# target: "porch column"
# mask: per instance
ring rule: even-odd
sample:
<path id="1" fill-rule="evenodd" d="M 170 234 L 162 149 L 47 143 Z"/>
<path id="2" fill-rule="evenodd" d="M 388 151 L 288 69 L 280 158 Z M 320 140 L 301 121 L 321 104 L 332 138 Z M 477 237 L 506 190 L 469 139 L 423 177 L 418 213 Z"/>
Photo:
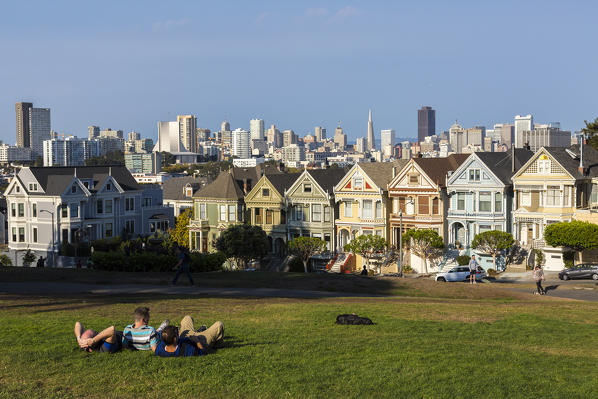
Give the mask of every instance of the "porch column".
<path id="1" fill-rule="evenodd" d="M 199 249 L 200 253 L 203 253 L 203 232 L 204 231 L 200 230 L 199 235 Z"/>

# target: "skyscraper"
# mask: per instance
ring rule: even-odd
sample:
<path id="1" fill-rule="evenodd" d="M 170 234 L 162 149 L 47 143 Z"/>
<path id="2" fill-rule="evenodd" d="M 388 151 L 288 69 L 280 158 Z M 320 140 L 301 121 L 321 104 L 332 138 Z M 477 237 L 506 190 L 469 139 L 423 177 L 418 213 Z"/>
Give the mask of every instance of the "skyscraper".
<path id="1" fill-rule="evenodd" d="M 18 102 L 15 104 L 16 118 L 16 129 L 17 147 L 24 147 L 29 148 L 30 146 L 29 115 L 30 111 L 34 105 L 32 103 L 22 102 Z"/>
<path id="2" fill-rule="evenodd" d="M 128 133 L 127 138 L 129 141 L 140 140 L 141 138 L 141 137 L 140 133 L 133 131 L 132 131 Z"/>
<path id="3" fill-rule="evenodd" d="M 89 140 L 96 138 L 100 136 L 100 127 L 98 126 L 93 126 L 93 125 L 88 127 L 88 139 L 91 139 Z"/>
<path id="4" fill-rule="evenodd" d="M 522 148 L 524 144 L 523 137 L 523 131 L 530 131 L 534 128 L 533 121 L 533 115 L 529 114 L 525 116 L 516 115 L 514 119 L 515 131 L 515 148 Z"/>
<path id="5" fill-rule="evenodd" d="M 375 139 L 374 134 L 372 116 L 371 108 L 369 111 L 368 127 L 367 132 L 367 147 L 368 151 L 370 151 L 376 149 Z"/>
<path id="6" fill-rule="evenodd" d="M 224 121 L 221 123 L 221 127 L 220 131 L 230 131 L 230 125 L 228 121 Z"/>
<path id="7" fill-rule="evenodd" d="M 250 120 L 250 127 L 251 139 L 254 140 L 264 140 L 264 120 L 260 119 L 254 119 Z"/>
<path id="8" fill-rule="evenodd" d="M 418 110 L 418 142 L 423 142 L 425 137 L 435 135 L 435 110 L 428 106 L 422 106 L 422 108 Z"/>
<path id="9" fill-rule="evenodd" d="M 347 136 L 344 132 L 342 128 L 339 124 L 335 130 L 334 141 L 338 149 L 343 150 L 344 150 L 347 144 Z"/>
<path id="10" fill-rule="evenodd" d="M 250 134 L 248 131 L 238 128 L 232 132 L 232 155 L 239 158 L 244 159 L 251 157 L 250 140 Z"/>
<path id="11" fill-rule="evenodd" d="M 179 134 L 182 145 L 190 152 L 194 152 L 194 153 L 198 151 L 197 146 L 196 126 L 197 122 L 195 115 L 177 115 L 177 121 L 179 125 Z"/>
<path id="12" fill-rule="evenodd" d="M 386 129 L 388 130 L 382 130 L 381 133 L 381 149 L 384 150 L 387 145 L 393 146 L 394 148 L 395 142 L 395 130 L 391 129 Z"/>
<path id="13" fill-rule="evenodd" d="M 314 129 L 314 134 L 316 138 L 316 141 L 319 142 L 324 141 L 326 138 L 326 128 L 324 128 L 320 126 L 316 126 Z"/>
<path id="14" fill-rule="evenodd" d="M 30 148 L 32 149 L 32 157 L 43 156 L 43 141 L 51 139 L 51 129 L 50 108 L 30 108 L 29 115 Z"/>

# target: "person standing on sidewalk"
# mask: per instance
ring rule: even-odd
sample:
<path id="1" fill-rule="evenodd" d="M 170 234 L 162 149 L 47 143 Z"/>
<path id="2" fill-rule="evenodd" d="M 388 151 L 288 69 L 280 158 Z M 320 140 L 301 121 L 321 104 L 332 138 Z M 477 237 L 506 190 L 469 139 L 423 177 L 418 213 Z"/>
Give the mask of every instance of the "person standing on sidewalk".
<path id="1" fill-rule="evenodd" d="M 477 269 L 479 265 L 475 258 L 475 255 L 472 255 L 471 259 L 469 263 L 470 279 L 470 284 L 476 284 L 476 275 Z"/>
<path id="2" fill-rule="evenodd" d="M 543 270 L 541 266 L 540 265 L 536 265 L 533 271 L 533 277 L 536 283 L 537 289 L 537 293 L 540 295 L 545 295 L 545 291 L 542 286 L 542 280 L 545 280 L 545 278 Z"/>

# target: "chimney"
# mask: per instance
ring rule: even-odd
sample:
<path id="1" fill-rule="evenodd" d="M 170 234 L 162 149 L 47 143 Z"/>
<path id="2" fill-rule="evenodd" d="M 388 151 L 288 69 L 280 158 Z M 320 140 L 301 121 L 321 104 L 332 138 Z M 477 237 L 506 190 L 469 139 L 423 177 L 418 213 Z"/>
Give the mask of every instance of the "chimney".
<path id="1" fill-rule="evenodd" d="M 515 146 L 513 145 L 511 145 L 511 172 L 514 173 L 515 171 Z"/>
<path id="2" fill-rule="evenodd" d="M 583 176 L 585 175 L 584 162 L 583 163 L 584 150 L 584 146 L 585 136 L 583 135 L 581 136 L 580 145 L 580 163 L 578 169 L 579 173 Z"/>
<path id="3" fill-rule="evenodd" d="M 393 166 L 392 169 L 392 177 L 393 179 L 396 175 L 396 166 Z"/>
<path id="4" fill-rule="evenodd" d="M 243 178 L 243 190 L 246 195 L 248 192 L 248 185 L 246 177 L 244 180 Z"/>

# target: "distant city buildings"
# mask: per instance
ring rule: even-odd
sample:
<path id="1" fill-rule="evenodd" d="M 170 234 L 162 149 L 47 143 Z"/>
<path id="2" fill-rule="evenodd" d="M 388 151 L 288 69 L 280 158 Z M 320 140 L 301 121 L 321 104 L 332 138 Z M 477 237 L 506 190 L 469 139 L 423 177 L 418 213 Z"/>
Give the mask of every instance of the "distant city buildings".
<path id="1" fill-rule="evenodd" d="M 533 115 L 529 114 L 525 116 L 516 115 L 514 119 L 514 124 L 515 146 L 517 148 L 522 148 L 525 143 L 523 140 L 523 132 L 532 130 L 534 126 L 533 121 Z"/>
<path id="2" fill-rule="evenodd" d="M 373 127 L 372 113 L 370 108 L 369 113 L 368 123 L 367 134 L 367 147 L 368 151 L 372 151 L 372 150 L 376 149 L 375 139 Z"/>
<path id="3" fill-rule="evenodd" d="M 88 127 L 88 139 L 93 139 L 99 137 L 100 133 L 100 127 L 98 126 L 93 126 L 93 125 Z"/>
<path id="4" fill-rule="evenodd" d="M 250 137 L 250 132 L 239 128 L 236 128 L 232 133 L 232 156 L 243 159 L 244 158 L 251 158 Z"/>
<path id="5" fill-rule="evenodd" d="M 338 149 L 343 150 L 344 150 L 347 145 L 347 136 L 344 132 L 340 124 L 336 127 L 334 137 L 334 142 Z"/>
<path id="6" fill-rule="evenodd" d="M 435 110 L 428 106 L 424 106 L 418 110 L 418 142 L 424 141 L 424 137 L 435 135 Z"/>
<path id="7" fill-rule="evenodd" d="M 325 140 L 326 138 L 326 128 L 320 126 L 316 126 L 314 129 L 314 134 L 317 142 L 321 142 Z"/>
<path id="8" fill-rule="evenodd" d="M 34 108 L 32 103 L 22 102 L 15 103 L 16 121 L 16 129 L 17 147 L 26 148 L 31 148 L 33 158 L 41 156 L 43 152 L 43 141 L 51 138 L 51 129 L 50 108 Z"/>
<path id="9" fill-rule="evenodd" d="M 264 120 L 260 119 L 252 119 L 250 122 L 250 127 L 251 139 L 254 140 L 263 140 L 264 138 Z"/>
<path id="10" fill-rule="evenodd" d="M 152 153 L 130 153 L 124 155 L 125 165 L 127 169 L 133 173 L 144 173 L 155 174 L 161 172 L 162 157 L 160 152 L 154 152 Z"/>
<path id="11" fill-rule="evenodd" d="M 90 158 L 98 156 L 102 154 L 102 150 L 101 143 L 105 141 L 96 139 L 92 140 L 84 139 L 71 136 L 63 139 L 55 138 L 43 141 L 43 166 L 81 166 L 85 165 L 85 161 Z"/>

